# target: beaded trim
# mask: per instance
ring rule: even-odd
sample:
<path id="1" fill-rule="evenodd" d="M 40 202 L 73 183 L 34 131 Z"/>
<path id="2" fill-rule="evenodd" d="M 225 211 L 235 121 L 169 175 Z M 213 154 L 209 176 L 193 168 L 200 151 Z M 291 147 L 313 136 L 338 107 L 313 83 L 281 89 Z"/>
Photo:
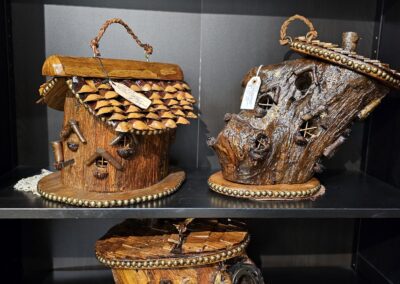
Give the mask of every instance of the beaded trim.
<path id="1" fill-rule="evenodd" d="M 192 267 L 217 263 L 233 258 L 242 254 L 249 242 L 250 238 L 248 236 L 242 243 L 231 248 L 227 249 L 222 252 L 217 252 L 206 254 L 199 256 L 191 256 L 175 258 L 162 258 L 143 260 L 113 260 L 103 257 L 96 253 L 96 258 L 103 264 L 111 268 L 130 269 L 162 269 Z"/>
<path id="2" fill-rule="evenodd" d="M 290 48 L 295 51 L 300 53 L 310 55 L 322 59 L 327 60 L 334 63 L 369 76 L 379 80 L 395 88 L 400 89 L 400 74 L 384 65 L 378 60 L 373 60 L 365 57 L 354 52 L 343 49 L 334 44 L 318 41 L 320 40 L 313 40 L 309 42 L 300 37 L 295 39 L 293 42 L 289 43 Z"/>
<path id="3" fill-rule="evenodd" d="M 43 89 L 43 92 L 41 96 L 44 97 L 47 95 L 54 86 L 57 83 L 58 79 L 57 77 L 53 77 L 52 79 L 48 81 Z"/>
<path id="4" fill-rule="evenodd" d="M 306 190 L 291 191 L 279 190 L 269 190 L 247 189 L 233 189 L 225 186 L 219 185 L 208 180 L 208 184 L 211 190 L 221 194 L 238 198 L 255 199 L 263 200 L 268 199 L 288 199 L 286 200 L 295 199 L 299 199 L 308 198 L 313 196 L 317 194 L 321 188 L 320 184 L 313 188 Z"/>
<path id="5" fill-rule="evenodd" d="M 107 201 L 109 200 L 96 200 L 84 199 L 62 196 L 57 194 L 49 193 L 45 192 L 38 188 L 38 193 L 46 199 L 53 201 L 67 204 L 80 207 L 104 208 L 111 207 L 117 207 L 128 206 L 143 202 L 148 201 L 159 199 L 167 196 L 172 194 L 179 189 L 183 182 L 184 178 L 179 181 L 175 187 L 167 189 L 165 191 L 157 193 L 158 194 L 140 196 L 128 199 L 118 199 Z"/>

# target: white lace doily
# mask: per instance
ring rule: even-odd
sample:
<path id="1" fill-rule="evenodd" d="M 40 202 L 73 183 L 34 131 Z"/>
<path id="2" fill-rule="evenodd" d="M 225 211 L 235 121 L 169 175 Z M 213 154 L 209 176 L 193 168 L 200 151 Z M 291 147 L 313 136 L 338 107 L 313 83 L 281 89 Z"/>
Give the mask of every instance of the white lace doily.
<path id="1" fill-rule="evenodd" d="M 14 185 L 14 189 L 18 191 L 27 192 L 29 192 L 35 195 L 39 196 L 39 194 L 37 191 L 37 185 L 39 181 L 42 177 L 46 176 L 52 173 L 52 172 L 45 169 L 42 169 L 40 174 L 25 178 L 24 178 L 20 180 Z"/>

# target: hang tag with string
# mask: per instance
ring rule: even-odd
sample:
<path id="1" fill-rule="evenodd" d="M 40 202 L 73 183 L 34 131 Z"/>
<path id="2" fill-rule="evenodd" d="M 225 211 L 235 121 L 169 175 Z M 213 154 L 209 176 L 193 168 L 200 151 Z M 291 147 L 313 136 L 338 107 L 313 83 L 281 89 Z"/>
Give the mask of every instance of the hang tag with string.
<path id="1" fill-rule="evenodd" d="M 100 58 L 96 57 L 99 61 L 104 73 L 105 73 L 107 77 L 110 84 L 116 93 L 135 105 L 143 109 L 146 109 L 151 105 L 152 101 L 142 94 L 134 91 L 122 83 L 116 82 L 110 79 L 107 72 L 106 71 Z"/>
<path id="2" fill-rule="evenodd" d="M 125 85 L 121 83 L 115 82 L 111 80 L 110 79 L 110 84 L 113 88 L 115 92 L 130 102 L 143 109 L 146 109 L 151 105 L 152 101 L 142 94 L 139 93 L 134 91 Z"/>
<path id="3" fill-rule="evenodd" d="M 259 77 L 259 73 L 263 65 L 260 65 L 256 73 L 256 75 L 251 78 L 248 82 L 244 91 L 244 92 L 241 104 L 240 109 L 245 110 L 253 110 L 255 106 L 256 101 L 261 84 L 261 78 Z"/>

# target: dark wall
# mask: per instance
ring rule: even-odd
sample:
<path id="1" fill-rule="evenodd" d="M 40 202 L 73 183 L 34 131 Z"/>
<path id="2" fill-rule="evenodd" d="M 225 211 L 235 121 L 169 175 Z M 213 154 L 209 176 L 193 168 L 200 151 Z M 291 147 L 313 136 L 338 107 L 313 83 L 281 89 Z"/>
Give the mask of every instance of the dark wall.
<path id="1" fill-rule="evenodd" d="M 45 58 L 44 17 L 44 11 L 42 1 L 11 1 L 12 17 L 13 51 L 14 64 L 15 90 L 14 98 L 16 103 L 16 122 L 18 157 L 18 165 L 26 165 L 44 167 L 48 165 L 48 155 L 47 150 L 49 145 L 47 131 L 47 124 L 46 109 L 45 105 L 38 105 L 34 103 L 38 98 L 38 87 L 42 84 L 44 79 L 41 75 L 41 67 Z"/>
<path id="2" fill-rule="evenodd" d="M 373 113 L 367 122 L 366 133 L 366 150 L 364 158 L 364 167 L 367 173 L 400 188 L 400 111 L 400 91 L 392 91 L 377 109 Z M 398 259 L 400 251 L 400 220 L 394 219 L 392 220 L 363 220 L 360 227 L 359 242 L 359 247 L 356 257 L 356 269 L 364 278 L 369 280 L 365 283 L 400 283 L 400 265 Z M 398 35 L 400 28 L 400 2 L 392 0 L 383 1 L 382 20 L 378 56 L 383 62 L 387 62 L 395 69 L 400 70 L 400 39 Z"/>
<path id="3" fill-rule="evenodd" d="M 1 99 L 0 122 L 0 176 L 14 168 L 16 166 L 15 123 L 15 115 L 14 94 L 13 89 L 14 85 L 13 80 L 12 50 L 11 39 L 11 22 L 10 7 L 8 1 L 2 0 L 0 2 L 0 85 L 2 90 Z"/>
<path id="4" fill-rule="evenodd" d="M 380 284 L 381 283 L 400 283 L 400 262 L 397 260 L 400 253 L 400 219 L 390 219 L 385 221 L 369 219 L 370 220 L 363 220 L 361 226 L 358 252 L 356 256 L 356 263 L 355 267 L 357 272 L 364 278 L 370 280 L 366 283 Z"/>
<path id="5" fill-rule="evenodd" d="M 22 277 L 21 273 L 22 265 L 21 235 L 21 220 L 0 220 L 0 225 L 3 229 L 0 235 L 0 241 L 3 245 L 0 260 L 0 267 L 1 283 L 21 283 Z"/>
<path id="6" fill-rule="evenodd" d="M 246 220 L 251 236 L 251 241 L 248 250 L 249 255 L 259 266 L 264 268 L 291 267 L 329 267 L 333 266 L 349 268 L 351 264 L 351 260 L 353 251 L 355 220 L 351 219 L 288 219 L 261 220 L 252 219 Z"/>
<path id="7" fill-rule="evenodd" d="M 397 187 L 400 187 L 400 112 L 400 91 L 392 91 L 383 102 L 370 117 L 368 123 L 368 128 L 367 145 L 365 157 L 365 168 L 367 173 L 375 176 Z M 398 35 L 400 28 L 400 1 L 388 0 L 384 2 L 383 18 L 380 39 L 378 58 L 384 62 L 388 62 L 394 68 L 400 70 L 400 58 L 399 54 L 400 46 L 400 39 Z"/>

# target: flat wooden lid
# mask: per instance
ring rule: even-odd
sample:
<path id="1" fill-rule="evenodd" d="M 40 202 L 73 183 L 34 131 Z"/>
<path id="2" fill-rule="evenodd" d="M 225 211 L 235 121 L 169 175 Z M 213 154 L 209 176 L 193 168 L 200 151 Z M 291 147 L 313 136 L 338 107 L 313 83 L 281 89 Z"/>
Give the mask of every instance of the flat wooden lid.
<path id="1" fill-rule="evenodd" d="M 361 55 L 355 52 L 359 38 L 356 32 L 344 32 L 342 35 L 342 46 L 333 43 L 321 41 L 317 39 L 318 33 L 315 29 L 311 21 L 302 15 L 293 15 L 284 21 L 281 27 L 280 34 L 280 45 L 288 45 L 290 49 L 301 54 L 324 60 L 328 62 L 354 71 L 375 79 L 388 86 L 393 88 L 400 89 L 400 72 L 390 68 L 389 64 L 383 63 L 378 60 L 369 58 Z M 309 27 L 309 32 L 304 36 L 292 37 L 287 35 L 287 29 L 292 22 L 297 20 L 301 21 Z"/>
<path id="2" fill-rule="evenodd" d="M 58 77 L 71 77 L 75 76 L 95 78 L 107 78 L 106 74 L 107 72 L 108 77 L 114 79 L 142 79 L 165 80 L 176 80 L 181 81 L 184 79 L 182 69 L 176 64 L 149 62 L 132 60 L 100 58 L 92 57 L 88 58 L 82 57 L 76 57 L 56 55 L 52 55 L 45 60 L 42 69 L 42 75 Z"/>
<path id="3" fill-rule="evenodd" d="M 296 52 L 309 56 L 327 61 L 333 64 L 341 66 L 375 79 L 392 88 L 400 89 L 400 72 L 390 68 L 388 64 L 383 63 L 378 60 L 367 58 L 353 51 L 349 51 L 342 48 L 335 44 L 327 42 L 323 42 L 318 40 L 307 41 L 306 37 L 296 37 L 289 45 L 290 49 Z"/>
<path id="4" fill-rule="evenodd" d="M 215 220 L 196 219 L 188 225 L 183 243 L 177 253 L 176 247 L 179 242 L 179 236 L 174 224 L 179 224 L 179 221 L 161 220 L 154 224 L 149 223 L 149 221 L 133 220 L 128 220 L 114 227 L 102 238 L 96 244 L 96 254 L 99 261 L 110 267 L 145 269 L 167 268 L 174 267 L 185 267 L 202 265 L 220 262 L 242 254 L 248 242 L 249 237 L 247 232 L 242 225 L 228 223 L 224 224 Z"/>

